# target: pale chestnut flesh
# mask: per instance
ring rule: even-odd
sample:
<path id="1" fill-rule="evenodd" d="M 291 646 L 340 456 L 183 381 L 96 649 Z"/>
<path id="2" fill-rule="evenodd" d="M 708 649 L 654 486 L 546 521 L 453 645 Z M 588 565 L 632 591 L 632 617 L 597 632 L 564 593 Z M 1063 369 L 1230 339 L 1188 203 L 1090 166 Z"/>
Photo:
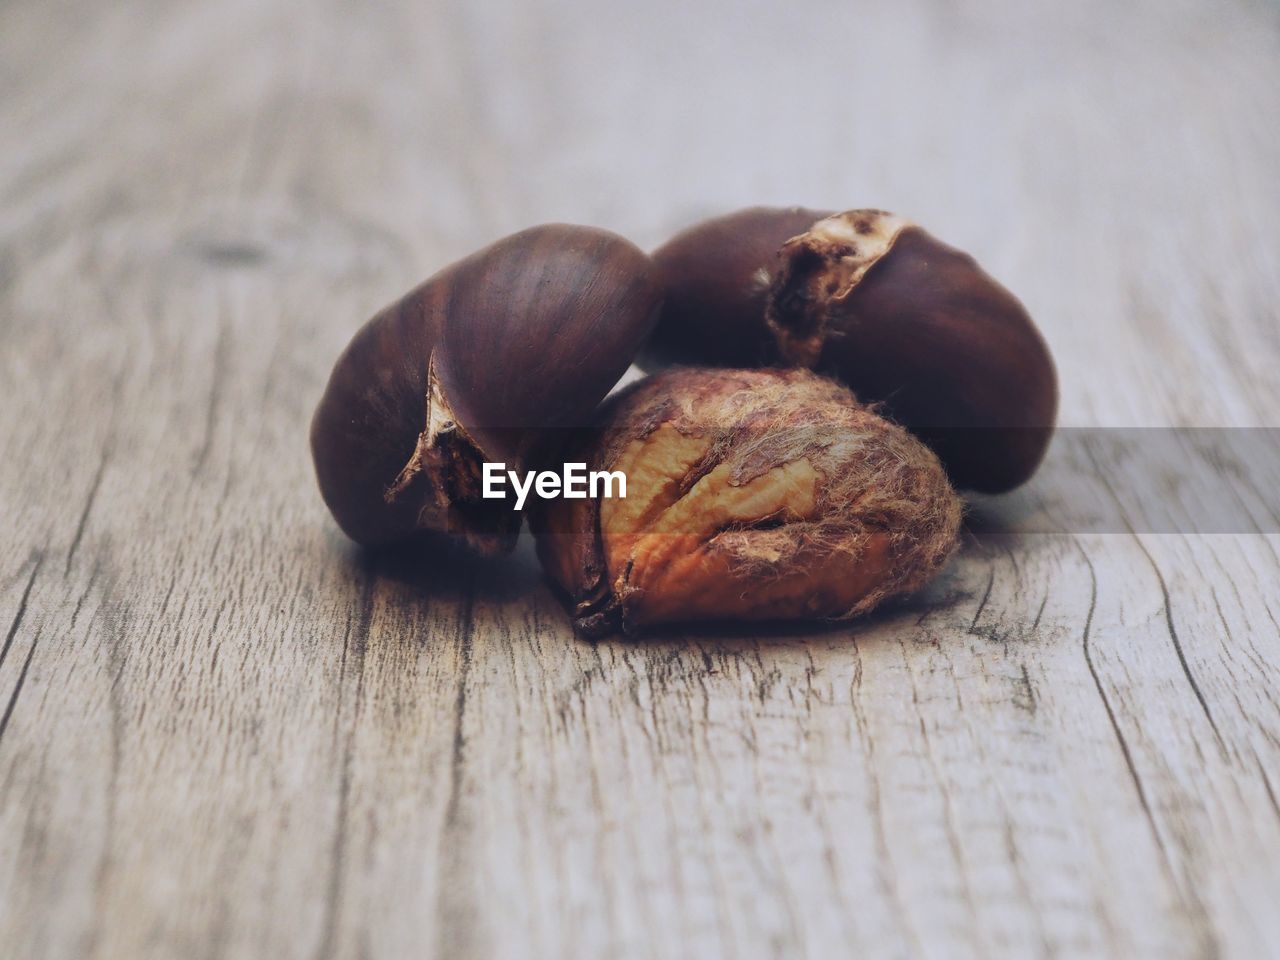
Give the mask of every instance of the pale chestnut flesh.
<path id="1" fill-rule="evenodd" d="M 937 573 L 955 546 L 962 509 L 936 457 L 910 434 L 861 405 L 845 387 L 806 371 L 681 370 L 656 374 L 614 398 L 601 410 L 597 424 L 571 453 L 595 468 L 623 471 L 628 479 L 628 497 L 587 501 L 549 501 L 541 505 L 534 522 L 544 567 L 570 598 L 577 627 L 591 636 L 618 630 L 631 634 L 655 624 L 695 620 L 842 619 L 866 612 L 886 598 L 915 590 Z"/>

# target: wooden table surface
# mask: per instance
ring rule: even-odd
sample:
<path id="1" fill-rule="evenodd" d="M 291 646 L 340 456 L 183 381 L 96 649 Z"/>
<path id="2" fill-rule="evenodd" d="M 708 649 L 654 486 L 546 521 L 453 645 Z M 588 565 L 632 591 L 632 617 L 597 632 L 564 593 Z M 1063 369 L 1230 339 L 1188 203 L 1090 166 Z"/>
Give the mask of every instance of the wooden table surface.
<path id="1" fill-rule="evenodd" d="M 1280 957 L 1280 510 L 1252 528 L 1200 533 L 1126 523 L 1032 534 L 975 523 L 946 576 L 922 596 L 860 622 L 829 628 L 680 630 L 640 643 L 576 641 L 525 543 L 509 562 L 359 553 L 338 533 L 314 489 L 306 427 L 332 362 L 360 321 L 438 266 L 511 230 L 550 219 L 606 225 L 650 247 L 701 216 L 755 203 L 883 207 L 910 215 L 976 256 L 1024 298 L 1058 357 L 1067 427 L 1255 427 L 1280 425 L 1280 12 L 1269 2 L 892 3 L 346 3 L 11 0 L 0 7 L 0 950 L 3 958 L 402 957 Z"/>

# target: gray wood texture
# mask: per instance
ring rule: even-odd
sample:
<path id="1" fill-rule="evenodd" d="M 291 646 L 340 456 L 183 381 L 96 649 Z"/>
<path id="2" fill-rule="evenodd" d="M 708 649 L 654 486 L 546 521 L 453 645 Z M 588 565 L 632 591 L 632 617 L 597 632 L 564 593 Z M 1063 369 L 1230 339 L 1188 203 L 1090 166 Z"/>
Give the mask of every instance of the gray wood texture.
<path id="1" fill-rule="evenodd" d="M 678 632 L 637 643 L 575 641 L 526 544 L 508 563 L 359 554 L 336 532 L 313 486 L 305 429 L 333 359 L 361 320 L 438 266 L 509 231 L 550 219 L 606 225 L 650 247 L 698 217 L 754 203 L 884 207 L 910 215 L 976 256 L 1027 301 L 1059 359 L 1067 426 L 1273 426 L 1280 422 L 1280 8 L 1265 2 L 893 3 L 344 3 L 7 0 L 0 11 L 0 956 L 16 958 L 787 957 L 1280 957 L 1280 538 L 1273 532 L 1013 534 L 983 523 L 938 585 L 910 603 L 839 628 Z"/>

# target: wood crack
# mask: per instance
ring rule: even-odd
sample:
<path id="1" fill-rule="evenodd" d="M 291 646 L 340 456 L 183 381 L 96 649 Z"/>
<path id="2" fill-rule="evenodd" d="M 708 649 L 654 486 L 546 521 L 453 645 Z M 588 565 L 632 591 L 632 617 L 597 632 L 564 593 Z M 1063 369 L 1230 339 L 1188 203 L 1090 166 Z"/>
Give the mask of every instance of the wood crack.
<path id="1" fill-rule="evenodd" d="M 72 542 L 67 553 L 64 570 L 64 577 L 70 574 L 73 561 L 82 541 L 92 509 L 96 501 L 105 470 L 112 454 L 112 448 L 109 443 L 104 449 L 79 518 Z"/>
<path id="2" fill-rule="evenodd" d="M 2 667 L 27 611 L 28 604 L 35 580 L 43 563 L 44 554 L 37 554 L 34 559 L 31 570 L 21 596 L 16 614 L 7 632 L 3 646 L 0 650 L 0 665 Z"/>
<path id="3" fill-rule="evenodd" d="M 475 599 L 476 587 L 474 576 L 467 586 L 465 603 L 458 628 L 459 667 L 453 714 L 454 723 L 449 764 L 450 782 L 441 825 L 439 855 L 442 866 L 441 877 L 436 899 L 436 954 L 442 956 L 479 956 L 485 954 L 478 943 L 480 914 L 470 888 L 474 872 L 469 845 L 472 824 L 463 799 L 468 743 L 465 725 L 468 702 L 468 688 L 474 659 Z"/>
<path id="4" fill-rule="evenodd" d="M 335 752 L 341 749 L 341 768 L 334 830 L 331 847 L 330 868 L 325 898 L 323 930 L 316 954 L 317 960 L 337 956 L 337 932 L 345 886 L 345 875 L 348 838 L 348 819 L 350 802 L 355 733 L 363 702 L 365 673 L 364 662 L 371 630 L 375 587 L 375 573 L 371 571 L 366 574 L 362 589 L 359 614 L 347 624 L 339 667 L 338 690 L 340 701 L 335 713 L 332 736 Z M 353 663 L 357 681 L 353 709 L 349 717 L 343 709 L 349 658 Z"/>
<path id="5" fill-rule="evenodd" d="M 1225 754 L 1229 752 L 1227 746 L 1205 697 L 1189 665 L 1173 620 L 1169 590 L 1161 570 L 1137 534 L 1130 531 L 1156 576 L 1162 595 L 1166 627 L 1183 673 L 1212 729 L 1220 750 Z"/>

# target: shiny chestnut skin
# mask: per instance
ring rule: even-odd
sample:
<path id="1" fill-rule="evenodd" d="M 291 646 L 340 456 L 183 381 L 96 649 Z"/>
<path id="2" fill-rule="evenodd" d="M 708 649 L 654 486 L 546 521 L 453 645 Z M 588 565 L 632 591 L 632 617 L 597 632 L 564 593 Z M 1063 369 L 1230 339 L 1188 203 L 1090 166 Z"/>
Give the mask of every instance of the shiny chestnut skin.
<path id="1" fill-rule="evenodd" d="M 800 208 L 753 208 L 704 222 L 682 233 L 652 254 L 668 292 L 663 314 L 642 362 L 650 368 L 674 362 L 726 366 L 804 366 L 837 378 L 888 416 L 914 432 L 936 451 L 956 486 L 991 493 L 1007 491 L 1030 479 L 1045 454 L 1056 418 L 1057 386 L 1054 364 L 1044 340 L 1021 303 L 965 253 L 944 244 L 911 222 L 879 210 L 855 210 L 833 215 Z"/>
<path id="2" fill-rule="evenodd" d="M 508 469 L 525 470 L 549 432 L 581 425 L 624 372 L 656 322 L 662 294 L 652 262 L 644 252 L 611 232 L 580 226 L 553 224 L 530 228 L 506 238 L 446 268 L 373 317 L 358 332 L 338 360 L 312 422 L 311 444 L 320 492 L 342 530 L 359 543 L 376 547 L 427 532 L 446 533 L 487 556 L 512 549 L 522 518 L 507 501 L 481 498 L 481 463 L 506 462 Z"/>
<path id="3" fill-rule="evenodd" d="M 801 234 L 826 214 L 801 208 L 784 209 L 756 207 L 706 221 L 683 232 L 655 251 L 653 256 L 667 291 L 659 323 L 643 352 L 642 365 L 654 369 L 672 364 L 750 367 L 773 364 L 777 358 L 773 338 L 763 323 L 770 287 L 761 272 L 772 268 L 785 241 Z"/>

